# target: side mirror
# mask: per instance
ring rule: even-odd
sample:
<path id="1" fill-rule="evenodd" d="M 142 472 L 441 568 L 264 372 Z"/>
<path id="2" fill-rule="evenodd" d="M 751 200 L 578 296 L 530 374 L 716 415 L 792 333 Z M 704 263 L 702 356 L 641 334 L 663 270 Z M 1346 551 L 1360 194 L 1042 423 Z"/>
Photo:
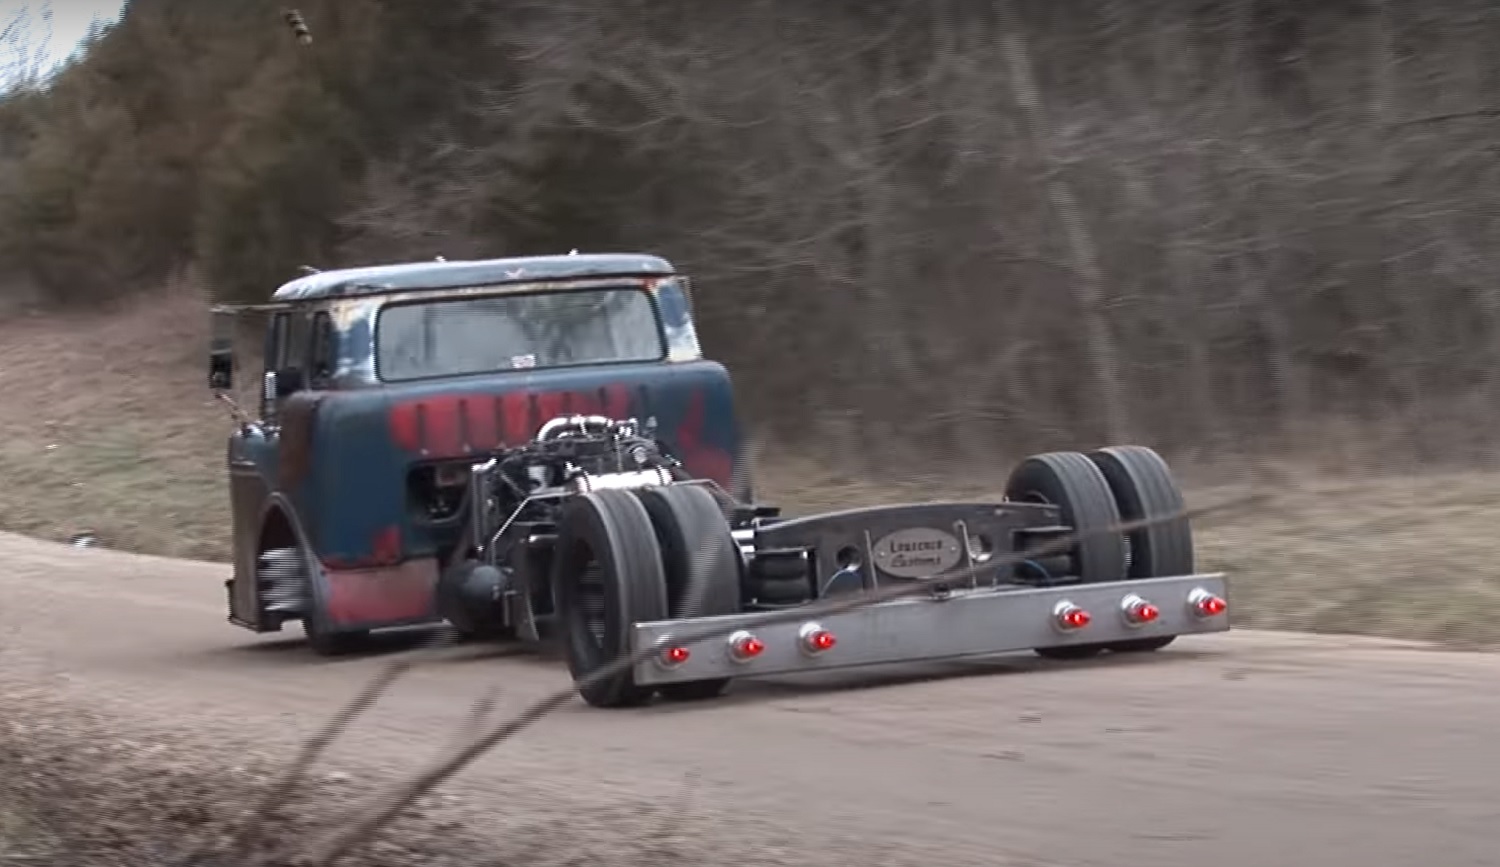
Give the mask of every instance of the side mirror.
<path id="1" fill-rule="evenodd" d="M 233 388 L 234 366 L 234 358 L 232 349 L 220 347 L 215 347 L 210 350 L 209 357 L 209 372 L 208 381 L 210 389 L 218 391 L 226 391 Z"/>

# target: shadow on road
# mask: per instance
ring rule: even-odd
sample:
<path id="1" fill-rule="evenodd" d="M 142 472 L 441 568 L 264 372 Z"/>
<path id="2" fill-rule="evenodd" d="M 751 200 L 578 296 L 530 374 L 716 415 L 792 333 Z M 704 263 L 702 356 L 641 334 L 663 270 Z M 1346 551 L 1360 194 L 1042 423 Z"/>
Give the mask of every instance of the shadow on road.
<path id="1" fill-rule="evenodd" d="M 881 689 L 927 683 L 1028 674 L 1046 678 L 1047 672 L 1083 669 L 1133 668 L 1137 666 L 1181 664 L 1213 656 L 1212 652 L 1181 649 L 1148 654 L 1104 655 L 1091 660 L 1055 661 L 1022 654 L 949 660 L 927 663 L 874 666 L 867 668 L 736 680 L 722 698 L 706 702 L 655 702 L 646 713 L 684 713 L 798 697 Z"/>

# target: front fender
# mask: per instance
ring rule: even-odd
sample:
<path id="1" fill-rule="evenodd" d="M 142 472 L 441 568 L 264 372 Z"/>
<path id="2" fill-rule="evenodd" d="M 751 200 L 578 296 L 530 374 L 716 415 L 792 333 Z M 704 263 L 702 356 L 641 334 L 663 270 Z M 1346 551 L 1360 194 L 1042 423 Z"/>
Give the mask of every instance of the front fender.
<path id="1" fill-rule="evenodd" d="M 310 606 L 303 616 L 314 631 L 327 635 L 358 632 L 372 629 L 435 624 L 442 621 L 436 606 L 437 559 L 431 556 L 404 559 L 389 565 L 343 568 L 324 563 L 311 546 L 305 525 L 291 499 L 277 492 L 269 498 L 263 524 L 278 510 L 284 515 L 302 557 L 308 580 Z"/>
<path id="2" fill-rule="evenodd" d="M 258 540 L 263 544 L 269 527 L 278 514 L 286 523 L 292 538 L 287 541 L 299 551 L 307 578 L 309 597 L 309 608 L 303 616 L 315 629 L 327 631 L 329 624 L 326 616 L 328 589 L 321 564 L 310 545 L 306 530 L 296 507 L 290 498 L 281 492 L 272 492 L 267 497 L 259 521 Z"/>

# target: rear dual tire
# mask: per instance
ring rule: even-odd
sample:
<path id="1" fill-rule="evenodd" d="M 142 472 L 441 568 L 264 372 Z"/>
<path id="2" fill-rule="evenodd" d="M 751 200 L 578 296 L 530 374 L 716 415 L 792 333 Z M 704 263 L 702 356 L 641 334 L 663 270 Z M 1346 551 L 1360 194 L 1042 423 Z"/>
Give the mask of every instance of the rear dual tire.
<path id="1" fill-rule="evenodd" d="M 675 619 L 697 618 L 739 613 L 744 563 L 719 501 L 708 489 L 700 486 L 668 486 L 640 490 L 637 495 L 648 513 L 660 548 L 668 594 L 670 616 Z M 663 699 L 676 701 L 692 701 L 718 697 L 728 687 L 730 677 L 664 684 L 656 689 Z"/>
<path id="2" fill-rule="evenodd" d="M 1050 503 L 1058 508 L 1060 521 L 1084 536 L 1068 551 L 1081 584 L 1191 574 L 1195 568 L 1190 523 L 1182 514 L 1185 502 L 1166 462 L 1151 448 L 1127 445 L 1101 449 L 1090 453 L 1060 452 L 1031 456 L 1015 468 L 1007 484 L 1007 497 L 1012 500 Z M 1039 656 L 1061 659 L 1088 658 L 1106 650 L 1118 653 L 1155 651 L 1171 644 L 1175 636 L 1163 636 L 1119 642 L 1036 649 Z M 1153 519 L 1165 519 L 1122 534 L 1116 529 L 1120 524 Z"/>
<path id="3" fill-rule="evenodd" d="M 607 708 L 638 706 L 649 701 L 655 693 L 681 701 L 719 696 L 728 684 L 727 677 L 653 687 L 636 683 L 633 666 L 622 664 L 631 654 L 630 634 L 633 623 L 680 617 L 736 613 L 739 609 L 740 554 L 717 502 L 710 493 L 698 486 L 670 486 L 636 491 L 603 490 L 575 497 L 564 507 L 554 560 L 554 579 L 568 665 L 581 697 L 591 706 Z"/>

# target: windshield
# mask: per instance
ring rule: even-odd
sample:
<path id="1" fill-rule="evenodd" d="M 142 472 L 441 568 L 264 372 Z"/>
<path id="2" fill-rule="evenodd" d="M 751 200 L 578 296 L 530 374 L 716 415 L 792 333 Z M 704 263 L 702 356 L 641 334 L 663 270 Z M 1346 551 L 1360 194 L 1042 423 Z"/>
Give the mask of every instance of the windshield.
<path id="1" fill-rule="evenodd" d="M 665 353 L 655 307 L 647 291 L 632 287 L 614 287 L 394 304 L 380 311 L 376 333 L 377 374 L 385 382 L 510 370 L 603 363 L 659 360 Z"/>

